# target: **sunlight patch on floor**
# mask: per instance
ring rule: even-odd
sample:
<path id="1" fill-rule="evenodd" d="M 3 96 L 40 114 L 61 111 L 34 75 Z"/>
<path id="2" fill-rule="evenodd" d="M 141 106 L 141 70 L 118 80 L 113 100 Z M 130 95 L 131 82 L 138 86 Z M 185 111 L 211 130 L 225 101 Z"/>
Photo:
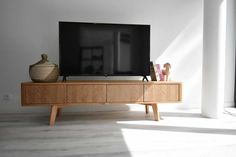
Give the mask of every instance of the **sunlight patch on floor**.
<path id="1" fill-rule="evenodd" d="M 186 133 L 183 129 L 183 132 L 162 131 L 156 130 L 127 129 L 121 129 L 124 140 L 132 156 L 133 157 L 139 156 L 143 152 L 147 152 L 157 153 L 161 156 L 174 156 L 177 151 L 179 155 L 187 156 L 189 155 L 194 156 L 195 151 L 199 156 L 203 155 L 210 154 L 217 151 L 227 149 L 226 146 L 236 146 L 236 139 L 235 135 L 224 135 L 220 134 L 202 133 L 192 133 L 190 132 Z M 150 156 L 154 155 L 150 153 L 149 155 L 147 153 L 145 156 Z"/>

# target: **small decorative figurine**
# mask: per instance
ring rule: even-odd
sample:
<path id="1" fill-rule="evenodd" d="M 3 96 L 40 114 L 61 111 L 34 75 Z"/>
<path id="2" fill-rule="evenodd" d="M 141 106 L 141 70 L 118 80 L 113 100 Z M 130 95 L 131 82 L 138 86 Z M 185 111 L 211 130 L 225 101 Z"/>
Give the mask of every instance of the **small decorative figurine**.
<path id="1" fill-rule="evenodd" d="M 162 73 L 164 77 L 164 81 L 169 81 L 169 79 L 171 64 L 169 63 L 165 63 L 164 66 L 164 70 L 163 68 Z"/>

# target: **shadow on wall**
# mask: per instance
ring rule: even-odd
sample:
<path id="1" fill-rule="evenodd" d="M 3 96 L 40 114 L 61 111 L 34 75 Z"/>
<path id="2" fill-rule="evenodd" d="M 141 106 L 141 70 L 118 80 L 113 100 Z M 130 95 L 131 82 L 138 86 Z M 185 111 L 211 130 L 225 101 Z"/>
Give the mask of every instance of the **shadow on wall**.
<path id="1" fill-rule="evenodd" d="M 188 25 L 183 29 L 169 45 L 161 55 L 156 59 L 156 63 L 163 64 L 167 62 L 171 63 L 172 67 L 171 72 L 171 80 L 174 80 L 183 82 L 183 103 L 182 108 L 189 108 L 200 107 L 201 101 L 201 95 L 202 61 L 202 46 L 203 28 L 202 15 L 198 15 L 190 21 Z"/>

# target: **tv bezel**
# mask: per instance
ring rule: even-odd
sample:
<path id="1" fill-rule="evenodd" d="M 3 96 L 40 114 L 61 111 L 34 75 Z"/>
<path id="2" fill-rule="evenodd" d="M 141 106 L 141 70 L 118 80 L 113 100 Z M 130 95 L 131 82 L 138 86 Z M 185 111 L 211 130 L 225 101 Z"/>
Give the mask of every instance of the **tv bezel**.
<path id="1" fill-rule="evenodd" d="M 61 46 L 60 41 L 61 37 L 60 30 L 60 24 L 63 23 L 83 24 L 96 25 L 110 25 L 133 26 L 146 26 L 149 32 L 148 35 L 149 41 L 148 54 L 148 68 L 149 66 L 150 67 L 150 36 L 151 26 L 150 24 L 138 24 L 116 23 L 109 23 L 91 22 L 78 22 L 64 21 L 60 21 L 58 22 L 59 40 L 59 72 L 60 76 L 63 76 L 63 80 L 66 80 L 66 77 L 73 76 L 83 76 L 83 77 L 103 76 L 107 77 L 110 76 L 143 76 L 147 81 L 147 77 L 145 77 L 150 75 L 150 68 L 148 69 L 147 73 L 143 74 L 144 73 L 140 74 L 113 74 L 115 75 L 107 74 L 88 74 L 90 75 L 84 74 L 70 74 L 66 75 L 62 74 L 60 69 L 61 61 Z"/>

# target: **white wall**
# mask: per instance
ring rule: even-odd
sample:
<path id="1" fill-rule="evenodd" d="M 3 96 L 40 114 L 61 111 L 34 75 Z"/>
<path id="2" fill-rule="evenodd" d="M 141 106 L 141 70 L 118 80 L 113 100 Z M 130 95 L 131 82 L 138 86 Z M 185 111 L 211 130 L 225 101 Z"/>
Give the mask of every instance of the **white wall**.
<path id="1" fill-rule="evenodd" d="M 172 66 L 172 79 L 182 81 L 184 86 L 183 90 L 184 98 L 182 107 L 187 108 L 196 107 L 200 107 L 201 93 L 202 42 L 202 23 L 203 5 L 202 0 L 107 0 L 49 0 L 0 0 L 0 72 L 1 76 L 0 87 L 0 112 L 12 112 L 45 111 L 42 109 L 38 110 L 22 108 L 20 105 L 20 83 L 24 81 L 29 81 L 28 70 L 28 66 L 39 60 L 41 53 L 46 52 L 49 56 L 50 62 L 58 63 L 58 21 L 73 21 L 96 22 L 125 23 L 146 24 L 151 24 L 151 59 L 157 63 L 171 62 Z M 106 107 L 101 108 L 94 106 L 88 107 L 80 107 L 80 110 L 102 110 Z M 5 101 L 3 96 L 10 93 L 10 101 Z M 113 106 L 107 109 L 125 109 L 121 107 Z"/>
<path id="2" fill-rule="evenodd" d="M 236 9 L 236 4 L 235 0 L 227 0 L 227 10 L 226 15 L 227 13 L 226 20 L 226 44 L 225 67 L 225 95 L 224 93 L 225 106 L 233 106 L 234 104 L 233 99 L 234 101 L 234 85 L 235 77 L 234 79 L 235 73 L 235 69 L 234 71 L 235 66 L 235 62 L 236 44 Z"/>

